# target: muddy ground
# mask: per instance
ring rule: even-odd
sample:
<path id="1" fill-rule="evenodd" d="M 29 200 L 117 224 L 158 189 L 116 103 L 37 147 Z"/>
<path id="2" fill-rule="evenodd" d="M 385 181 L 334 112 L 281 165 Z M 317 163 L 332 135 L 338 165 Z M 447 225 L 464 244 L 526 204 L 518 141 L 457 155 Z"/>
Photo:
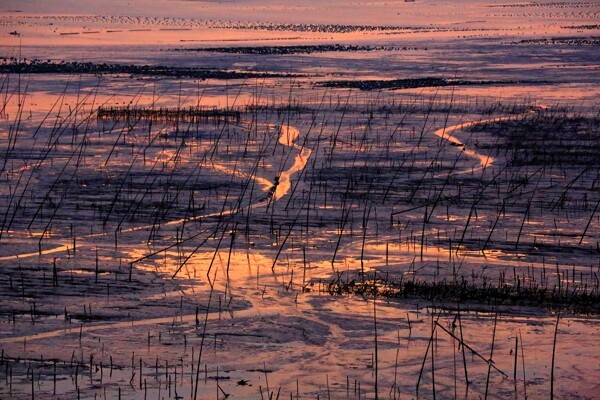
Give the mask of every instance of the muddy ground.
<path id="1" fill-rule="evenodd" d="M 400 398 L 592 398 L 596 395 L 600 234 L 600 146 L 595 15 L 600 11 L 594 2 L 480 3 L 467 1 L 438 7 L 427 1 L 329 6 L 308 0 L 292 6 L 256 3 L 171 2 L 169 9 L 152 9 L 132 1 L 129 9 L 68 8 L 56 2 L 4 5 L 1 27 L 0 216 L 0 380 L 0 395 L 9 398 Z"/>

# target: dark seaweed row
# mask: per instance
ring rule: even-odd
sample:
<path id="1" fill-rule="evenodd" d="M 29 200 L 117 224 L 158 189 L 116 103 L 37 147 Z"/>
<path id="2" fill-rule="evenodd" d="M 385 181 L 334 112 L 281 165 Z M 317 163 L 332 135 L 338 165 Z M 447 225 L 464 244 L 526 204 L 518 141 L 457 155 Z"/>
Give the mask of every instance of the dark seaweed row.
<path id="1" fill-rule="evenodd" d="M 587 29 L 589 30 L 600 29 L 600 25 L 598 24 L 586 24 L 582 25 L 577 25 L 565 26 L 561 26 L 561 29 Z"/>
<path id="2" fill-rule="evenodd" d="M 309 45 L 287 46 L 271 46 L 217 47 L 205 47 L 185 49 L 177 49 L 177 51 L 200 51 L 221 53 L 249 54 L 254 55 L 276 55 L 299 54 L 306 54 L 326 52 L 346 52 L 369 51 L 380 51 L 417 50 L 417 48 L 409 47 L 377 46 L 349 45 L 334 44 L 332 45 Z"/>
<path id="3" fill-rule="evenodd" d="M 489 8 L 520 8 L 543 7 L 553 7 L 564 8 L 569 7 L 580 8 L 584 8 L 596 6 L 595 2 L 570 2 L 564 1 L 566 2 L 547 2 L 549 3 L 541 2 L 521 3 L 509 4 L 485 5 Z"/>
<path id="4" fill-rule="evenodd" d="M 303 24 L 291 23 L 287 24 L 277 23 L 227 21 L 223 22 L 220 21 L 216 23 L 211 23 L 211 28 L 220 29 L 254 30 L 261 31 L 277 31 L 323 33 L 334 33 L 343 34 L 361 32 L 378 32 L 387 35 L 410 32 L 454 32 L 477 31 L 496 31 L 499 29 L 493 28 L 475 28 L 439 26 L 428 25 L 424 26 L 375 25 L 358 25 L 336 24 Z"/>
<path id="5" fill-rule="evenodd" d="M 489 85 L 512 84 L 523 84 L 542 83 L 531 81 L 476 81 L 449 79 L 433 77 L 425 77 L 423 78 L 415 78 L 388 80 L 343 80 L 329 81 L 322 84 L 325 87 L 340 88 L 357 89 L 365 91 L 384 89 L 407 89 L 425 87 L 463 86 L 476 85 Z"/>
<path id="6" fill-rule="evenodd" d="M 13 58 L 9 59 L 4 59 L 0 61 L 0 73 L 44 74 L 95 74 L 99 75 L 108 74 L 128 74 L 148 76 L 165 77 L 207 79 L 236 79 L 289 77 L 298 75 L 283 73 L 245 72 L 198 68 L 145 65 L 129 65 L 98 63 L 60 62 L 43 61 L 39 60 L 18 61 Z"/>
<path id="7" fill-rule="evenodd" d="M 97 111 L 97 116 L 98 120 L 129 120 L 133 121 L 146 120 L 150 120 L 154 122 L 173 122 L 177 121 L 194 123 L 199 122 L 222 121 L 234 121 L 239 124 L 241 117 L 241 112 L 237 110 L 227 109 L 205 108 L 193 107 L 170 109 L 172 108 L 158 108 L 128 107 L 99 107 Z"/>
<path id="8" fill-rule="evenodd" d="M 375 32 L 396 31 L 409 31 L 430 30 L 436 28 L 429 26 L 404 26 L 382 25 L 356 25 L 334 24 L 302 24 L 292 23 L 288 24 L 276 23 L 264 23 L 260 22 L 248 23 L 230 22 L 222 26 L 222 28 L 247 30 L 248 29 L 256 30 L 279 31 L 308 32 L 331 33 Z"/>
<path id="9" fill-rule="evenodd" d="M 551 110 L 539 110 L 534 114 L 528 114 L 518 120 L 491 121 L 466 128 L 470 132 L 488 132 L 502 140 L 487 144 L 483 143 L 475 146 L 491 152 L 505 152 L 512 165 L 519 166 L 526 165 L 549 166 L 582 166 L 590 168 L 600 168 L 600 115 L 590 117 Z"/>
<path id="10" fill-rule="evenodd" d="M 321 288 L 332 295 L 351 294 L 406 299 L 421 299 L 443 303 L 477 304 L 495 306 L 520 306 L 541 307 L 556 310 L 562 310 L 584 314 L 600 314 L 600 292 L 595 288 L 578 288 L 568 291 L 563 288 L 555 286 L 551 288 L 532 285 L 523 285 L 519 282 L 515 285 L 494 285 L 485 282 L 480 284 L 469 282 L 463 279 L 450 281 L 446 280 L 435 282 L 416 280 L 390 280 L 389 276 L 377 274 L 376 279 L 362 280 L 358 277 L 347 282 L 336 279 Z"/>
<path id="11" fill-rule="evenodd" d="M 600 45 L 600 37 L 566 37 L 562 38 L 552 38 L 530 39 L 525 39 L 515 43 L 518 44 L 540 44 L 544 45 L 549 44 L 565 45 L 578 46 L 596 46 Z"/>

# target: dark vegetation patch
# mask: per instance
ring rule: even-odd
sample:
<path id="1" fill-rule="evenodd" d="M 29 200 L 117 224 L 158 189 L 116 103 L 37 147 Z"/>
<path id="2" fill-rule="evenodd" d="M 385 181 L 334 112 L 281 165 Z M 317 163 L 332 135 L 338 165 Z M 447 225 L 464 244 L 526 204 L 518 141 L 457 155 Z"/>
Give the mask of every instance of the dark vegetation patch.
<path id="1" fill-rule="evenodd" d="M 245 54 L 256 55 L 277 55 L 300 54 L 307 54 L 327 52 L 357 52 L 382 51 L 419 50 L 415 47 L 374 46 L 332 44 L 334 45 L 308 45 L 286 46 L 253 46 L 231 47 L 204 47 L 185 49 L 176 49 L 176 51 L 187 51 L 223 53 Z"/>
<path id="2" fill-rule="evenodd" d="M 179 108 L 158 108 L 136 107 L 99 107 L 97 111 L 97 119 L 100 121 L 148 121 L 165 123 L 170 122 L 201 123 L 206 123 L 222 121 L 240 123 L 241 115 L 240 110 L 195 107 Z"/>
<path id="3" fill-rule="evenodd" d="M 502 4 L 486 5 L 486 7 L 491 8 L 542 8 L 540 7 L 547 8 L 545 7 L 560 8 L 575 7 L 579 8 L 588 7 L 595 7 L 597 4 L 594 2 L 577 2 L 561 1 L 559 2 L 527 2 L 511 4 Z"/>
<path id="4" fill-rule="evenodd" d="M 221 26 L 214 26 L 229 29 L 279 31 L 305 32 L 322 33 L 343 33 L 366 32 L 406 31 L 420 31 L 425 30 L 429 31 L 433 28 L 429 26 L 409 26 L 387 25 L 359 25 L 337 24 L 309 24 L 287 23 L 244 22 L 227 22 Z"/>
<path id="5" fill-rule="evenodd" d="M 535 113 L 530 113 L 521 118 L 515 119 L 491 122 L 475 125 L 468 129 L 471 132 L 489 132 L 503 140 L 492 144 L 480 144 L 479 149 L 496 150 L 507 154 L 513 165 L 537 165 L 597 167 L 600 163 L 600 116 L 587 116 L 550 111 L 543 111 Z"/>
<path id="6" fill-rule="evenodd" d="M 494 31 L 498 29 L 486 28 L 471 28 L 427 25 L 365 25 L 335 24 L 312 24 L 290 23 L 247 22 L 235 21 L 220 21 L 211 24 L 211 27 L 217 29 L 233 29 L 244 30 L 267 31 L 292 32 L 331 33 L 344 34 L 360 32 L 374 32 L 386 35 L 392 35 L 416 32 L 424 33 L 427 32 L 453 32 L 476 31 Z"/>
<path id="7" fill-rule="evenodd" d="M 364 91 L 368 91 L 386 89 L 407 89 L 425 87 L 465 86 L 516 84 L 524 84 L 541 83 L 536 81 L 476 81 L 456 79 L 449 79 L 434 77 L 425 77 L 423 78 L 414 78 L 387 80 L 339 80 L 326 82 L 320 85 L 326 87 L 339 88 L 358 89 Z"/>
<path id="8" fill-rule="evenodd" d="M 518 42 L 514 42 L 514 44 L 539 45 L 557 45 L 580 46 L 596 46 L 600 45 L 600 37 L 594 36 L 590 37 L 572 37 L 550 38 L 528 39 L 523 39 Z"/>
<path id="9" fill-rule="evenodd" d="M 388 274 L 363 274 L 357 273 L 352 279 L 342 280 L 337 278 L 322 286 L 321 290 L 334 295 L 351 294 L 403 299 L 422 299 L 430 301 L 445 303 L 476 304 L 494 306 L 517 306 L 540 307 L 582 314 L 600 314 L 600 294 L 598 282 L 589 286 L 561 284 L 560 283 L 549 285 L 534 284 L 520 279 L 510 284 L 502 281 L 493 283 L 484 279 L 483 282 L 471 282 L 462 277 L 434 282 L 409 278 Z"/>
<path id="10" fill-rule="evenodd" d="M 127 65 L 100 63 L 58 62 L 35 60 L 19 61 L 13 58 L 5 58 L 0 60 L 0 73 L 45 74 L 94 74 L 98 75 L 109 74 L 128 74 L 146 76 L 204 79 L 234 79 L 267 78 L 298 76 L 293 74 L 268 73 L 260 72 L 245 72 L 211 69 L 184 67 L 177 67 L 154 65 Z"/>
<path id="11" fill-rule="evenodd" d="M 574 29 L 578 30 L 581 29 L 585 29 L 589 30 L 600 29 L 600 25 L 598 24 L 586 24 L 584 25 L 575 25 L 565 26 L 561 26 L 561 29 Z"/>

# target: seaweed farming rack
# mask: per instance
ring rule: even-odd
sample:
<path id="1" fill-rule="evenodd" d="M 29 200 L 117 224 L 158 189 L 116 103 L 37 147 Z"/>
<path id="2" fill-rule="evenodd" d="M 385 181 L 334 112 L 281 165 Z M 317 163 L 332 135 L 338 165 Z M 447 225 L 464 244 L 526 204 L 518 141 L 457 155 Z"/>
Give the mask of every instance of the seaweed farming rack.
<path id="1" fill-rule="evenodd" d="M 241 118 L 241 112 L 234 109 L 223 109 L 199 107 L 177 108 L 158 108 L 136 107 L 99 107 L 97 111 L 97 119 L 100 121 L 108 121 L 131 120 L 136 121 L 143 120 L 158 123 L 178 122 L 191 123 L 226 122 L 239 123 Z"/>

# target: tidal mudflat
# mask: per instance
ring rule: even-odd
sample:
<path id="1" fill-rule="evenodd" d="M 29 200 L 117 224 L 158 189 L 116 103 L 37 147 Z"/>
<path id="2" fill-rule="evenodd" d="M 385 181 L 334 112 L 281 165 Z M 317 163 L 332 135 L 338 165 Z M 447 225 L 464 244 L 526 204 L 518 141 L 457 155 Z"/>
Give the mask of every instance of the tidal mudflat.
<path id="1" fill-rule="evenodd" d="M 0 5 L 0 398 L 107 399 L 218 399 L 595 398 L 600 390 L 597 337 L 600 333 L 600 101 L 598 2 L 433 1 L 297 2 L 240 1 L 82 2 L 8 0 Z"/>

